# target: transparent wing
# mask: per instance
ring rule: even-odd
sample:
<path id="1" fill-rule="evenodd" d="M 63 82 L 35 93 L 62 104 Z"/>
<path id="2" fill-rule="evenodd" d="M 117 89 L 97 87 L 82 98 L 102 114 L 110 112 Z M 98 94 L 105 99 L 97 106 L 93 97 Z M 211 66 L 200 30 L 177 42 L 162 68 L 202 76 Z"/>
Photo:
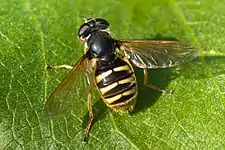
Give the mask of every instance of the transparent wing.
<path id="1" fill-rule="evenodd" d="M 93 78 L 93 74 L 95 70 L 95 62 L 91 59 L 88 58 L 87 54 L 85 54 L 75 65 L 73 69 L 70 72 L 51 94 L 45 105 L 45 108 L 47 112 L 47 116 L 51 117 L 55 117 L 55 116 L 59 117 L 66 113 L 70 112 L 75 104 L 82 99 L 88 100 L 84 98 L 86 98 L 88 93 L 88 87 L 90 83 Z"/>
<path id="2" fill-rule="evenodd" d="M 140 68 L 163 68 L 172 67 L 191 60 L 197 57 L 198 56 L 198 52 L 197 51 L 193 46 L 189 45 L 184 45 L 177 41 L 164 41 L 144 40 L 121 40 L 117 42 L 121 51 L 122 50 L 127 58 L 136 66 Z"/>

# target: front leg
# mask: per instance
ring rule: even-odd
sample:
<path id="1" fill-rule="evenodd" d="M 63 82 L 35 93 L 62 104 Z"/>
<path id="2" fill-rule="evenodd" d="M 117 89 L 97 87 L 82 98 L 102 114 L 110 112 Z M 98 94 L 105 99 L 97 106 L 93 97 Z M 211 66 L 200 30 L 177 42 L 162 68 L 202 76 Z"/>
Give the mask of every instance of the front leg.
<path id="1" fill-rule="evenodd" d="M 94 85 L 94 81 L 93 79 L 90 85 L 89 84 L 88 93 L 88 105 L 89 117 L 88 124 L 85 130 L 85 135 L 83 141 L 86 143 L 88 139 L 90 128 L 91 130 L 91 127 L 94 117 L 92 109 L 91 99 L 91 95 Z"/>
<path id="2" fill-rule="evenodd" d="M 73 67 L 68 65 L 63 65 L 53 66 L 48 64 L 46 67 L 48 69 L 57 70 L 58 69 L 62 69 L 62 68 L 71 70 Z"/>

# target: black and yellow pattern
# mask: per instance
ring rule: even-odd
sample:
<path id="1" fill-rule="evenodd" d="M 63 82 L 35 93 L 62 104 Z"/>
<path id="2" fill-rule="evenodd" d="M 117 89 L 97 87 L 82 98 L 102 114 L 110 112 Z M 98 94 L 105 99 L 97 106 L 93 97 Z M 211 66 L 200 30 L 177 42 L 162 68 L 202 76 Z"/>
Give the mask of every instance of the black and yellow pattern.
<path id="1" fill-rule="evenodd" d="M 102 18 L 87 18 L 83 24 L 80 27 L 78 31 L 78 38 L 85 44 L 84 55 L 78 60 L 76 64 L 67 76 L 56 89 L 55 89 L 46 103 L 46 108 L 49 114 L 53 115 L 63 113 L 70 110 L 74 104 L 70 104 L 73 100 L 83 98 L 83 94 L 87 94 L 87 100 L 89 115 L 88 125 L 86 127 L 84 140 L 86 143 L 94 117 L 91 100 L 91 94 L 95 85 L 97 86 L 99 93 L 101 97 L 107 105 L 109 107 L 118 112 L 127 113 L 133 111 L 135 105 L 138 92 L 135 74 L 130 62 L 135 67 L 143 69 L 144 77 L 144 85 L 162 93 L 167 93 L 171 94 L 173 90 L 167 90 L 161 89 L 153 85 L 148 82 L 148 73 L 147 69 L 173 67 L 191 60 L 199 56 L 198 52 L 194 46 L 183 44 L 178 41 L 154 40 L 116 40 L 111 34 L 109 30 L 109 22 Z M 62 65 L 50 68 L 65 68 L 68 66 Z M 85 89 L 85 92 L 80 91 Z"/>
<path id="2" fill-rule="evenodd" d="M 114 110 L 119 112 L 126 113 L 131 112 L 136 102 L 137 92 L 137 88 L 136 79 L 132 67 L 126 59 L 122 59 L 118 57 L 114 60 L 114 61 L 109 64 L 110 63 L 105 63 L 101 61 L 100 60 L 97 64 L 95 76 L 96 76 L 95 81 L 98 88 L 98 90 L 102 98 L 107 105 Z"/>

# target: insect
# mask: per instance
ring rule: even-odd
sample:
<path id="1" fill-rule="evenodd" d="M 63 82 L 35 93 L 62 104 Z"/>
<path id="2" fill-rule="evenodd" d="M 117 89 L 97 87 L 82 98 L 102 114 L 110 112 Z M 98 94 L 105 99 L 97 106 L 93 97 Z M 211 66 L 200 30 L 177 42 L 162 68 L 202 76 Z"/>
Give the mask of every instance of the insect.
<path id="1" fill-rule="evenodd" d="M 191 60 L 195 58 L 198 54 L 195 48 L 190 45 L 184 45 L 177 41 L 138 40 L 117 40 L 110 34 L 108 21 L 101 18 L 88 18 L 80 27 L 78 31 L 78 37 L 85 46 L 84 54 L 77 62 L 66 77 L 57 87 L 50 96 L 45 105 L 47 112 L 51 115 L 60 114 L 72 109 L 73 105 L 73 101 L 77 101 L 87 95 L 87 100 L 89 115 L 88 125 L 85 130 L 85 136 L 84 141 L 87 140 L 94 116 L 92 111 L 91 94 L 94 87 L 97 87 L 99 94 L 108 107 L 117 112 L 124 113 L 132 112 L 135 106 L 138 93 L 136 78 L 133 68 L 134 67 L 142 68 L 144 75 L 144 85 L 163 93 L 171 93 L 171 91 L 161 89 L 149 83 L 148 82 L 148 73 L 147 69 L 152 68 L 163 68 L 172 67 Z M 60 68 L 66 66 L 59 66 L 57 67 L 50 67 L 53 68 Z"/>

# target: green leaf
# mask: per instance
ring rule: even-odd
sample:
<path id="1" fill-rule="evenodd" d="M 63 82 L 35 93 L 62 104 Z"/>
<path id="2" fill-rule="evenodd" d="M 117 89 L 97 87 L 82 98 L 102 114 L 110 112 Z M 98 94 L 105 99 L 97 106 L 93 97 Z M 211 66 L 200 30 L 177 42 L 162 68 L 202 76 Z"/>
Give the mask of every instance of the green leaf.
<path id="1" fill-rule="evenodd" d="M 72 1 L 68 0 L 57 1 L 51 0 L 47 1 L 41 0 L 28 1 L 2 0 L 0 4 L 0 73 L 0 92 L 0 145 L 1 149 L 132 149 L 225 149 L 225 113 L 224 109 L 225 103 L 225 61 L 224 14 L 225 3 L 221 1 L 193 0 L 186 1 L 178 0 L 145 1 L 127 0 L 120 1 L 110 0 L 101 1 L 83 0 Z M 56 65 L 63 64 L 73 65 L 82 56 L 83 46 L 76 37 L 78 28 L 83 22 L 82 16 L 88 16 L 93 12 L 92 17 L 102 17 L 110 22 L 112 31 L 118 39 L 170 39 L 175 38 L 182 41 L 195 44 L 202 55 L 196 60 L 176 68 L 149 70 L 149 82 L 164 89 L 175 89 L 174 95 L 164 95 L 143 86 L 142 71 L 138 69 L 136 73 L 139 85 L 139 96 L 135 110 L 132 115 L 121 115 L 112 111 L 100 100 L 97 92 L 93 92 L 93 102 L 95 121 L 91 131 L 88 144 L 84 145 L 82 141 L 88 117 L 87 105 L 86 101 L 81 101 L 80 107 L 75 107 L 73 113 L 69 114 L 58 120 L 49 120 L 44 117 L 44 104 L 51 92 L 60 82 L 68 72 L 67 70 L 47 71 L 45 67 L 48 64 Z"/>

